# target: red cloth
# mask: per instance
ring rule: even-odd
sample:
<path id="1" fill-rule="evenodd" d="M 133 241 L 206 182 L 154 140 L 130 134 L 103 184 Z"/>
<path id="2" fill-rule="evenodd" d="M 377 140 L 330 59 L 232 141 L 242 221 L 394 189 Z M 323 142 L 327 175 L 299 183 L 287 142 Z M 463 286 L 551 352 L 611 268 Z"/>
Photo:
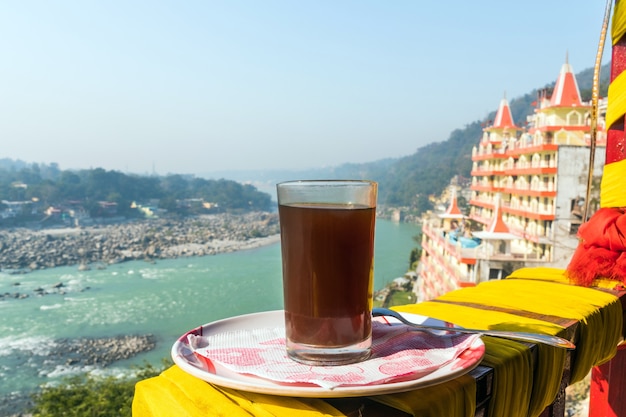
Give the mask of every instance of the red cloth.
<path id="1" fill-rule="evenodd" d="M 581 240 L 567 268 L 567 275 L 576 285 L 591 286 L 596 279 L 606 278 L 626 283 L 626 208 L 601 208 L 585 223 L 579 229 L 578 236 Z"/>

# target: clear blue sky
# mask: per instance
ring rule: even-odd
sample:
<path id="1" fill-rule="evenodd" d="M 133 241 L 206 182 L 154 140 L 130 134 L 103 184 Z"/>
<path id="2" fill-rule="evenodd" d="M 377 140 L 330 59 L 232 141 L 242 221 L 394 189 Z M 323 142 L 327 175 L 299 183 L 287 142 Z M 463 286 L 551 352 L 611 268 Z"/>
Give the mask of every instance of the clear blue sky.
<path id="1" fill-rule="evenodd" d="M 285 0 L 163 1 L 4 0 L 0 4 L 0 157 L 47 163 L 58 162 L 62 169 L 99 167 L 135 173 L 201 173 L 229 169 L 300 169 L 410 155 L 425 144 L 446 140 L 451 132 L 494 111 L 505 93 L 509 100 L 555 81 L 567 53 L 575 73 L 593 66 L 606 2 L 602 0 L 452 1 Z"/>

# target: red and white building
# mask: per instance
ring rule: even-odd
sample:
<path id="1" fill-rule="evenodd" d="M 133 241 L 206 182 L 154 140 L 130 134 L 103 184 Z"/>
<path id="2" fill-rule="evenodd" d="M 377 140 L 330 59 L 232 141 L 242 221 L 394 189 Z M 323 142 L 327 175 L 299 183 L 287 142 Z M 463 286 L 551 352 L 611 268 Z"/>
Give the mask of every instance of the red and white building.
<path id="1" fill-rule="evenodd" d="M 565 268 L 578 244 L 575 232 L 582 221 L 582 214 L 587 187 L 591 137 L 591 103 L 582 103 L 577 82 L 570 65 L 566 62 L 561 69 L 551 96 L 541 93 L 534 114 L 528 117 L 527 126 L 522 128 L 515 124 L 506 98 L 502 99 L 492 125 L 484 128 L 482 138 L 471 154 L 473 163 L 469 213 L 461 213 L 457 205 L 456 190 L 452 192 L 447 212 L 425 217 L 423 223 L 422 255 L 417 288 L 418 300 L 424 301 L 460 287 L 473 285 L 491 279 L 498 279 L 521 267 L 544 266 Z M 595 180 L 592 197 L 598 198 L 605 153 L 606 135 L 603 124 L 603 110 L 607 102 L 601 101 L 596 144 L 601 149 L 596 152 L 593 170 Z M 598 207 L 598 201 L 592 198 L 590 215 Z"/>

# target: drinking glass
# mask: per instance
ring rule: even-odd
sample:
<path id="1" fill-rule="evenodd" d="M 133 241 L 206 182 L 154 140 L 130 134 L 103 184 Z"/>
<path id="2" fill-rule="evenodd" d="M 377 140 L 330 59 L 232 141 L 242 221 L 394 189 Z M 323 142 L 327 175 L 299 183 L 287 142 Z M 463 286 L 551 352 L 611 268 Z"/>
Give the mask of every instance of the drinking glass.
<path id="1" fill-rule="evenodd" d="M 368 358 L 371 350 L 371 315 L 373 286 L 374 240 L 377 191 L 377 184 L 371 181 L 351 180 L 309 180 L 278 183 L 277 190 L 280 223 L 287 354 L 297 362 L 313 365 L 337 365 L 358 362 Z"/>

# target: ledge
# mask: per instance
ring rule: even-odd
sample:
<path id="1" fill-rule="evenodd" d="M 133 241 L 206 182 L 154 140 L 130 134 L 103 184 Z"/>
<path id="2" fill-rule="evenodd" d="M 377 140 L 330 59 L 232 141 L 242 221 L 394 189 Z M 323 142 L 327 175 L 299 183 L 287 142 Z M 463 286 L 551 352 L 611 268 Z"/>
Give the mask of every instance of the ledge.
<path id="1" fill-rule="evenodd" d="M 513 417 L 563 417 L 565 413 L 565 388 L 588 374 L 592 370 L 600 373 L 604 386 L 589 403 L 598 410 L 612 406 L 611 401 L 619 401 L 619 391 L 607 389 L 626 380 L 626 350 L 616 348 L 624 333 L 624 309 L 626 305 L 626 291 L 578 287 L 566 284 L 561 270 L 545 268 L 526 268 L 503 280 L 486 282 L 474 287 L 460 289 L 428 302 L 398 306 L 397 310 L 421 314 L 456 323 L 464 327 L 543 332 L 560 335 L 578 344 L 576 350 L 568 351 L 547 346 L 513 341 L 485 336 L 486 353 L 480 365 L 468 374 L 447 382 L 404 393 L 354 398 L 330 399 L 303 399 L 255 395 L 254 407 L 279 407 L 283 416 L 299 412 L 305 407 L 311 415 L 356 416 L 372 417 L 383 416 L 458 417 L 472 415 L 482 417 L 490 415 Z M 196 409 L 190 416 L 211 414 L 215 407 L 241 407 L 243 413 L 250 412 L 247 393 L 213 387 L 177 369 L 170 369 L 161 376 L 137 384 L 133 410 L 135 416 L 165 417 L 170 410 L 182 407 Z"/>

